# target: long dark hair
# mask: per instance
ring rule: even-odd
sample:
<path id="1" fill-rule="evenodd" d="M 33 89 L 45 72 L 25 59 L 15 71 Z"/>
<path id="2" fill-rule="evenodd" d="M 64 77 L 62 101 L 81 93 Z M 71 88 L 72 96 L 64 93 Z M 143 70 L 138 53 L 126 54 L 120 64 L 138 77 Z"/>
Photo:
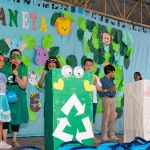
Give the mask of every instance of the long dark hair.
<path id="1" fill-rule="evenodd" d="M 11 49 L 10 56 L 11 58 L 12 53 L 15 52 L 19 52 L 20 54 L 21 55 L 22 55 L 21 51 L 18 49 L 13 49 L 12 51 Z"/>
<path id="2" fill-rule="evenodd" d="M 49 71 L 48 66 L 49 63 L 55 63 L 56 64 L 56 68 L 60 68 L 61 67 L 59 62 L 56 56 L 50 56 L 46 62 L 45 65 L 44 70 Z"/>

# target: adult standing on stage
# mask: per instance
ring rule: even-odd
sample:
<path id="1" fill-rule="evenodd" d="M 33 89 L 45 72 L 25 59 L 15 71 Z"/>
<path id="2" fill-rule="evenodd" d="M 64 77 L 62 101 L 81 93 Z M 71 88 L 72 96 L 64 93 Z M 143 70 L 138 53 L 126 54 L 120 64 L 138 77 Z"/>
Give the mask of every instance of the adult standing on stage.
<path id="1" fill-rule="evenodd" d="M 28 123 L 28 111 L 27 106 L 26 91 L 27 79 L 28 75 L 28 71 L 26 65 L 22 62 L 21 61 L 22 55 L 19 49 L 13 49 L 10 54 L 10 60 L 4 64 L 3 71 L 5 73 L 7 80 L 7 90 L 11 90 L 15 92 L 17 97 L 17 101 L 15 103 L 11 104 L 9 104 L 10 108 L 11 116 L 11 122 L 12 130 L 13 134 L 12 145 L 17 147 L 17 146 L 21 145 L 17 142 L 17 134 L 19 130 L 20 124 L 24 123 Z M 4 141 L 8 142 L 7 141 L 7 135 L 9 123 L 4 123 L 3 126 L 3 135 Z"/>

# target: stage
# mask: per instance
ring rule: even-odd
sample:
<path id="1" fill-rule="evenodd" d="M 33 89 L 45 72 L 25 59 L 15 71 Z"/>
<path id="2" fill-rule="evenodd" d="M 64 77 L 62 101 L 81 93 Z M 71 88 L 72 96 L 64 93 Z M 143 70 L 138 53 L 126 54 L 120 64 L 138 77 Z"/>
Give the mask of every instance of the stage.
<path id="1" fill-rule="evenodd" d="M 35 146 L 41 148 L 43 150 L 44 150 L 44 137 L 30 137 L 26 138 L 18 138 L 18 142 L 19 142 L 21 146 L 32 146 L 30 145 Z M 118 134 L 116 135 L 120 138 L 120 142 L 123 142 L 123 134 Z M 99 135 L 96 135 L 96 138 L 101 139 L 101 134 L 97 134 Z M 9 144 L 11 144 L 11 138 L 9 138 L 8 141 Z M 14 147 L 13 146 L 12 150 L 16 149 Z"/>

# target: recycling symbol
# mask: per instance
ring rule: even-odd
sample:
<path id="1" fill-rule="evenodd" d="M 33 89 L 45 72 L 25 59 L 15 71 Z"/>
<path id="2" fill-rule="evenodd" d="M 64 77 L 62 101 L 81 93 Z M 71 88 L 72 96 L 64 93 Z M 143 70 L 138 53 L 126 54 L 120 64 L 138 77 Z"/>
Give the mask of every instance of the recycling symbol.
<path id="1" fill-rule="evenodd" d="M 67 116 L 68 116 L 73 107 L 75 107 L 77 111 L 76 117 L 77 116 L 84 114 L 85 110 L 85 104 L 82 105 L 75 93 L 74 93 L 64 105 L 61 109 L 62 112 Z M 59 118 L 58 121 L 59 121 L 58 125 L 54 131 L 52 135 L 57 138 L 65 142 L 70 141 L 72 141 L 74 136 L 74 135 L 67 133 L 63 132 L 64 130 L 67 126 L 71 127 L 71 126 L 67 118 L 67 117 L 63 117 L 65 118 Z M 89 117 L 86 117 L 82 119 L 82 122 L 85 128 L 85 132 L 79 132 L 79 129 L 77 129 L 75 137 L 81 144 L 82 142 L 82 141 L 86 139 L 93 138 L 94 136 L 91 123 L 90 124 L 90 120 Z"/>

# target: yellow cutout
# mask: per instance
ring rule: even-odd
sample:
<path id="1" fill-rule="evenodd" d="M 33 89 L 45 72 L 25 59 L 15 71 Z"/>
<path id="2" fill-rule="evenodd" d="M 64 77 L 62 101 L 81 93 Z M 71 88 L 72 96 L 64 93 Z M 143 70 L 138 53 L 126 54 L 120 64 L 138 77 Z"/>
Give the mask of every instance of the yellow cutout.
<path id="1" fill-rule="evenodd" d="M 63 90 L 64 86 L 64 82 L 61 78 L 57 80 L 59 81 L 54 83 L 53 82 L 53 87 L 58 90 Z"/>
<path id="2" fill-rule="evenodd" d="M 85 80 L 84 82 L 84 86 L 85 90 L 89 92 L 93 91 L 94 87 L 92 84 L 91 86 L 88 80 Z"/>
<path id="3" fill-rule="evenodd" d="M 58 18 L 57 19 L 55 23 L 55 26 L 58 33 L 63 36 L 68 35 L 71 31 L 72 24 L 71 20 L 67 18 L 60 17 Z"/>
<path id="4" fill-rule="evenodd" d="M 39 32 L 40 31 L 41 33 L 44 28 L 44 32 L 47 32 L 47 28 L 46 21 L 44 16 L 42 16 L 41 21 Z"/>

